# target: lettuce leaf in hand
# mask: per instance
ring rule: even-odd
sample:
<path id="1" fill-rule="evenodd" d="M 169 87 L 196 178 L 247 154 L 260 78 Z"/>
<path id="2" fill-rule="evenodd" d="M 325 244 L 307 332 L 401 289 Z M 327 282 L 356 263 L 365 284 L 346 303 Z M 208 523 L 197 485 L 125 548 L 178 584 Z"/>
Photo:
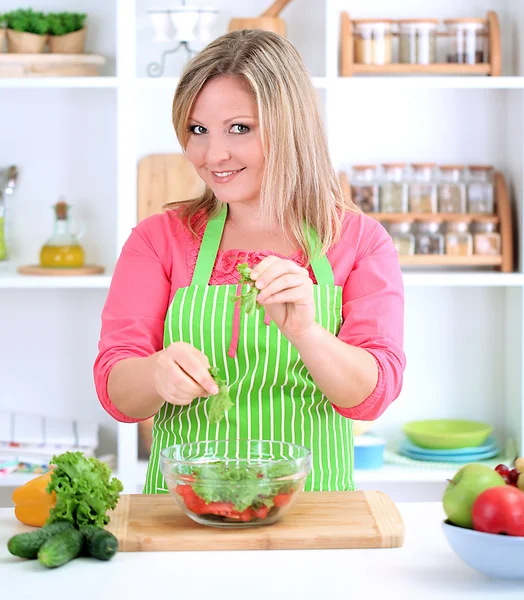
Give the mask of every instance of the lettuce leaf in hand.
<path id="1" fill-rule="evenodd" d="M 46 524 L 65 520 L 70 522 L 78 528 L 91 524 L 103 527 L 111 520 L 106 512 L 115 508 L 124 485 L 115 477 L 111 478 L 111 472 L 107 464 L 94 457 L 87 458 L 82 452 L 66 452 L 53 458 L 49 463 L 56 466 L 52 469 L 50 482 L 46 490 L 50 494 L 53 490 L 56 494 L 56 505 L 51 510 Z"/>
<path id="2" fill-rule="evenodd" d="M 257 303 L 257 299 L 259 291 L 255 286 L 255 282 L 250 278 L 251 270 L 246 262 L 241 264 L 237 265 L 237 270 L 239 271 L 240 275 L 239 283 L 243 285 L 248 283 L 249 289 L 240 293 L 242 294 L 233 296 L 233 301 L 239 301 L 241 307 L 247 315 L 253 314 L 256 309 L 260 309 L 261 305 Z"/>
<path id="3" fill-rule="evenodd" d="M 210 367 L 209 371 L 219 389 L 218 394 L 210 397 L 208 401 L 208 416 L 210 423 L 215 424 L 219 422 L 226 412 L 234 405 L 230 398 L 227 386 L 226 381 L 219 377 L 219 369 L 215 367 Z"/>

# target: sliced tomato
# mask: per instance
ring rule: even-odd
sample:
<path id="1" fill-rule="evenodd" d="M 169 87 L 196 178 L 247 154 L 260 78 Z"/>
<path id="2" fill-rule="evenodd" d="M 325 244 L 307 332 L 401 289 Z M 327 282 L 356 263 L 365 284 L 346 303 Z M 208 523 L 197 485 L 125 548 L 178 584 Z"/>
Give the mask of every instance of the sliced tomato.
<path id="1" fill-rule="evenodd" d="M 293 493 L 280 493 L 282 494 L 278 494 L 274 497 L 273 502 L 276 507 L 281 507 L 285 505 L 290 501 L 292 494 Z"/>
<path id="2" fill-rule="evenodd" d="M 258 508 L 251 508 L 252 513 L 254 518 L 263 519 L 267 517 L 269 511 L 269 507 L 263 505 Z"/>

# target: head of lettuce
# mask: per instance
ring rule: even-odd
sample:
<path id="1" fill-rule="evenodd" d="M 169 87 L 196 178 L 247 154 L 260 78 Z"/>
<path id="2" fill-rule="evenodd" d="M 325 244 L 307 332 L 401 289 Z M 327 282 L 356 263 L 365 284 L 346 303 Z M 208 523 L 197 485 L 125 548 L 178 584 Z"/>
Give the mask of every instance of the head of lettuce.
<path id="1" fill-rule="evenodd" d="M 51 472 L 50 481 L 46 489 L 48 493 L 56 492 L 56 504 L 50 511 L 46 524 L 50 524 L 59 521 L 69 521 L 78 528 L 88 525 L 96 525 L 103 527 L 111 520 L 107 513 L 115 508 L 124 485 L 115 477 L 111 478 L 111 472 L 107 464 L 94 457 L 87 458 L 82 452 L 66 452 L 51 459 L 50 464 L 54 466 Z"/>

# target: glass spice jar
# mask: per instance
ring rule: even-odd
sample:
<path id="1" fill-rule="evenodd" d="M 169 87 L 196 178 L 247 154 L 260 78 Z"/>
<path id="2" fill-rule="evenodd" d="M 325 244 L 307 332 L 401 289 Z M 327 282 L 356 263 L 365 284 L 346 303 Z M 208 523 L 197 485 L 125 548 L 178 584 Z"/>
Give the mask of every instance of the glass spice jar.
<path id="1" fill-rule="evenodd" d="M 394 245 L 399 255 L 413 255 L 415 252 L 415 237 L 412 231 L 413 221 L 406 221 L 402 222 L 391 222 L 386 224 L 386 228 L 392 239 Z"/>
<path id="2" fill-rule="evenodd" d="M 374 65 L 379 65 L 390 64 L 392 61 L 392 20 L 382 19 L 364 19 L 353 21 L 354 29 L 353 33 L 354 41 L 354 62 L 359 64 Z"/>
<path id="3" fill-rule="evenodd" d="M 386 213 L 404 213 L 408 211 L 408 186 L 404 176 L 406 164 L 402 163 L 384 163 L 382 166 L 384 175 L 383 180 L 380 185 L 380 211 Z"/>
<path id="4" fill-rule="evenodd" d="M 398 21 L 399 27 L 399 62 L 410 64 L 431 64 L 436 62 L 436 44 L 438 19 L 406 19 Z"/>
<path id="5" fill-rule="evenodd" d="M 473 224 L 473 248 L 474 254 L 481 255 L 496 256 L 501 254 L 501 238 L 500 234 L 497 230 L 497 224 L 490 221 L 475 220 Z"/>
<path id="6" fill-rule="evenodd" d="M 441 220 L 437 220 L 418 222 L 417 231 L 415 238 L 415 254 L 426 255 L 440 255 L 444 253 L 444 235 L 440 232 Z"/>
<path id="7" fill-rule="evenodd" d="M 468 167 L 469 175 L 467 186 L 467 194 L 468 212 L 473 213 L 479 213 L 494 214 L 494 167 L 487 165 L 471 165 Z"/>
<path id="8" fill-rule="evenodd" d="M 440 168 L 441 176 L 437 187 L 438 191 L 438 211 L 442 213 L 466 213 L 466 186 L 462 176 L 464 167 L 461 165 L 442 165 Z"/>
<path id="9" fill-rule="evenodd" d="M 356 165 L 352 167 L 351 186 L 351 194 L 352 200 L 362 211 L 367 213 L 378 212 L 379 208 L 379 187 L 376 178 L 376 165 Z"/>
<path id="10" fill-rule="evenodd" d="M 470 224 L 470 220 L 464 220 L 462 221 L 451 221 L 446 224 L 445 243 L 445 254 L 453 256 L 468 256 L 472 255 L 473 249 L 473 237 L 469 230 Z"/>
<path id="11" fill-rule="evenodd" d="M 411 181 L 409 184 L 409 211 L 413 213 L 437 213 L 437 187 L 433 175 L 435 163 L 411 163 L 412 173 Z"/>
<path id="12" fill-rule="evenodd" d="M 443 21 L 446 26 L 449 43 L 448 42 L 447 63 L 471 64 L 489 63 L 488 52 L 488 28 L 486 20 L 481 18 L 464 18 L 462 19 L 450 19 Z"/>

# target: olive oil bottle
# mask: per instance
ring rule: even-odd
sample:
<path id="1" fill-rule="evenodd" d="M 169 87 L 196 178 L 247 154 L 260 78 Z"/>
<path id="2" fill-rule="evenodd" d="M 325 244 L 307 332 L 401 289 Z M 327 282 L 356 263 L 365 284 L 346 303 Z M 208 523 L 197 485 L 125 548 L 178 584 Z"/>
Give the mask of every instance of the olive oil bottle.
<path id="1" fill-rule="evenodd" d="M 83 267 L 85 258 L 84 250 L 78 241 L 83 233 L 73 233 L 71 230 L 70 207 L 62 197 L 53 207 L 54 212 L 54 220 L 53 235 L 42 247 L 40 253 L 40 266 L 48 268 L 76 268 Z"/>

